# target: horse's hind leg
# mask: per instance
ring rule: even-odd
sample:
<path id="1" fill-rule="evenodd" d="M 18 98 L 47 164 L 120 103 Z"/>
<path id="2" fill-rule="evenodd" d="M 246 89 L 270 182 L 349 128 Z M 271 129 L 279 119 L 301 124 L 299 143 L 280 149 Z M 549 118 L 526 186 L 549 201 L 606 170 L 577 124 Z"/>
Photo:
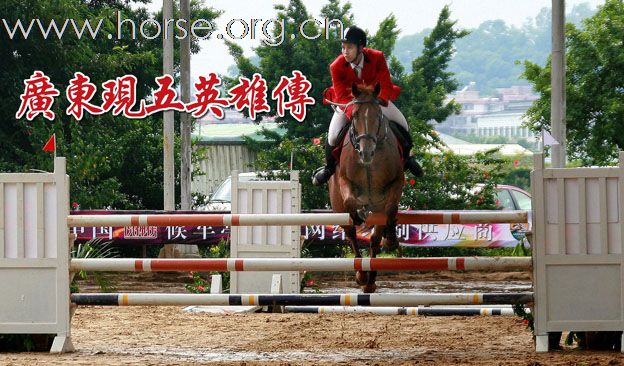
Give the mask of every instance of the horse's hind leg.
<path id="1" fill-rule="evenodd" d="M 384 230 L 384 225 L 376 225 L 374 229 L 374 233 L 371 237 L 369 251 L 371 258 L 375 258 L 380 252 L 380 245 L 382 238 Z M 377 274 L 377 271 L 370 271 L 369 274 L 367 283 L 362 288 L 364 293 L 374 293 L 377 287 L 375 283 Z"/>
<path id="2" fill-rule="evenodd" d="M 345 233 L 346 238 L 349 243 L 356 258 L 360 258 L 362 257 L 357 244 L 357 240 L 356 227 L 352 225 L 348 226 L 342 226 Z M 368 281 L 368 272 L 360 271 L 356 271 L 356 283 L 361 286 L 366 284 Z"/>

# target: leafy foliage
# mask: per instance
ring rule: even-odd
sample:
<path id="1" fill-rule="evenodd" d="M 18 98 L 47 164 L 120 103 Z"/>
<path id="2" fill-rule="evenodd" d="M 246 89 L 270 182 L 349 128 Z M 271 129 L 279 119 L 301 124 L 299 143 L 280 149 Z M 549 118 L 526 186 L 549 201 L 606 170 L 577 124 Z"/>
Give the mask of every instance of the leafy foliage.
<path id="1" fill-rule="evenodd" d="M 596 14 L 583 22 L 583 29 L 571 24 L 566 25 L 566 98 L 567 152 L 570 159 L 578 159 L 585 165 L 603 165 L 613 162 L 617 157 L 617 151 L 624 149 L 624 137 L 621 132 L 624 126 L 621 116 L 624 112 L 622 79 L 624 74 L 624 51 L 621 46 L 624 35 L 624 3 L 616 0 L 607 0 L 604 5 L 600 6 Z M 550 130 L 550 85 L 551 63 L 549 58 L 547 65 L 543 67 L 529 61 L 525 61 L 524 77 L 533 84 L 540 97 L 527 112 L 529 128 L 533 131 Z"/>
<path id="2" fill-rule="evenodd" d="M 501 171 L 502 159 L 496 156 L 494 151 L 485 153 L 478 153 L 471 157 L 466 157 L 448 153 L 440 155 L 430 156 L 430 160 L 423 160 L 423 169 L 428 173 L 423 177 L 417 180 L 410 179 L 404 188 L 401 203 L 405 208 L 426 210 L 435 209 L 495 209 L 494 185 L 502 179 Z M 476 185 L 480 183 L 484 184 L 483 189 L 477 190 Z"/>
<path id="3" fill-rule="evenodd" d="M 429 121 L 443 122 L 450 115 L 458 113 L 462 107 L 454 101 L 445 103 L 446 95 L 456 90 L 458 86 L 453 74 L 447 70 L 454 51 L 454 44 L 456 40 L 466 36 L 469 32 L 461 30 L 455 30 L 456 21 L 450 20 L 450 10 L 446 5 L 440 13 L 436 25 L 429 36 L 425 37 L 422 55 L 414 59 L 412 63 L 412 72 L 406 75 L 399 81 L 402 91 L 395 104 L 401 108 L 408 121 L 414 142 L 413 154 L 423 159 L 426 151 L 433 147 L 439 147 L 442 143 Z"/>
<path id="4" fill-rule="evenodd" d="M 528 327 L 533 334 L 534 332 L 534 317 L 532 312 L 527 312 L 525 306 L 522 304 L 513 304 L 512 307 L 515 315 L 519 316 L 523 321 L 523 323 L 527 325 L 527 329 Z"/>
<path id="5" fill-rule="evenodd" d="M 66 156 L 70 177 L 72 201 L 79 202 L 84 209 L 104 208 L 127 209 L 162 209 L 162 120 L 160 114 L 140 120 L 131 120 L 108 113 L 100 116 L 87 115 L 80 121 L 64 116 L 69 102 L 63 97 L 57 97 L 52 107 L 57 117 L 52 123 L 38 116 L 33 121 L 15 120 L 15 114 L 20 104 L 19 96 L 24 92 L 23 80 L 28 79 L 35 70 L 43 71 L 63 96 L 73 72 L 80 71 L 87 75 L 95 85 L 126 74 L 137 76 L 137 99 L 142 99 L 151 93 L 155 77 L 162 75 L 162 39 L 147 40 L 139 36 L 132 40 L 130 26 L 122 28 L 122 39 L 107 39 L 106 34 L 116 34 L 116 12 L 120 11 L 124 19 L 132 19 L 137 26 L 150 15 L 145 8 L 134 6 L 134 2 L 117 0 L 101 1 L 64 0 L 51 2 L 6 0 L 0 3 L 0 12 L 12 25 L 18 18 L 27 23 L 37 17 L 44 25 L 54 18 L 59 23 L 63 19 L 89 20 L 96 24 L 98 19 L 104 19 L 99 35 L 95 40 L 85 34 L 81 40 L 72 32 L 67 31 L 60 41 L 55 35 L 44 39 L 39 32 L 32 31 L 27 40 L 19 33 L 11 40 L 6 32 L 0 32 L 0 58 L 3 66 L 0 70 L 0 97 L 7 107 L 0 110 L 0 139 L 10 142 L 0 145 L 0 171 L 27 171 L 31 169 L 52 170 L 53 164 L 49 154 L 40 150 L 51 134 L 56 132 L 58 156 Z M 194 0 L 191 5 L 193 17 L 213 19 L 221 13 Z M 199 49 L 198 41 L 192 40 L 192 51 L 196 53 Z M 101 104 L 100 97 L 97 93 L 91 103 Z M 147 34 L 155 34 L 155 29 L 147 29 Z M 178 65 L 177 45 L 175 61 Z"/>
<path id="6" fill-rule="evenodd" d="M 100 238 L 95 238 L 85 243 L 81 243 L 72 248 L 71 255 L 72 258 L 114 258 L 119 256 L 117 249 L 111 245 L 111 242 L 106 242 Z M 115 284 L 102 272 L 97 271 L 93 272 L 80 271 L 76 274 L 77 278 L 84 280 L 88 278 L 90 274 L 94 281 L 100 288 L 102 292 L 115 292 Z M 74 278 L 71 285 L 71 292 L 79 292 L 78 286 Z"/>
<path id="7" fill-rule="evenodd" d="M 229 240 L 220 240 L 218 244 L 213 246 L 204 246 L 200 248 L 200 253 L 203 258 L 226 258 L 230 257 L 230 247 Z M 190 272 L 188 276 L 192 279 L 192 283 L 185 285 L 186 290 L 192 293 L 210 293 L 211 289 L 211 281 L 207 280 L 200 272 Z M 223 272 L 213 271 L 208 273 L 211 275 L 221 275 L 222 283 L 222 290 L 224 293 L 228 293 L 230 288 L 230 272 L 228 271 Z"/>
<path id="8" fill-rule="evenodd" d="M 324 208 L 328 207 L 329 198 L 327 188 L 314 186 L 311 183 L 312 173 L 316 168 L 324 163 L 324 150 L 322 145 L 314 145 L 312 139 L 308 138 L 293 138 L 291 139 L 282 137 L 277 134 L 266 131 L 264 136 L 271 137 L 275 142 L 260 142 L 248 139 L 248 147 L 257 153 L 257 158 L 254 164 L 255 170 L 259 171 L 270 172 L 276 170 L 283 172 L 277 176 L 266 178 L 273 179 L 289 179 L 289 171 L 291 167 L 291 157 L 292 159 L 292 169 L 301 171 L 299 179 L 302 185 L 302 192 L 301 202 L 303 210 L 312 209 Z M 326 137 L 322 134 L 321 141 L 325 141 Z"/>
<path id="9" fill-rule="evenodd" d="M 285 37 L 284 42 L 278 47 L 263 44 L 256 49 L 257 55 L 260 59 L 258 67 L 254 65 L 251 60 L 243 56 L 241 48 L 236 44 L 228 42 L 230 53 L 236 61 L 236 65 L 242 76 L 249 78 L 256 72 L 260 73 L 266 80 L 270 91 L 276 86 L 282 76 L 291 76 L 292 71 L 297 70 L 301 71 L 313 85 L 308 95 L 316 100 L 316 104 L 308 107 L 305 121 L 301 124 L 289 115 L 275 119 L 279 124 L 287 130 L 287 136 L 294 138 L 299 137 L 317 137 L 327 130 L 331 119 L 332 113 L 331 109 L 321 103 L 323 90 L 332 84 L 328 70 L 328 66 L 338 55 L 340 48 L 339 27 L 330 28 L 329 40 L 309 40 L 299 36 L 297 27 L 305 20 L 311 18 L 302 0 L 291 0 L 287 6 L 279 5 L 274 6 L 277 12 L 276 19 L 284 20 L 285 25 L 284 34 L 297 34 L 296 38 Z M 339 0 L 331 0 L 321 10 L 320 18 L 341 19 L 345 27 L 352 25 L 353 17 L 350 13 L 351 5 L 347 3 L 341 6 Z M 321 30 L 314 22 L 308 22 L 305 30 L 306 34 L 320 34 Z M 269 103 L 272 111 L 276 110 L 276 103 L 269 97 Z M 237 81 L 230 78 L 230 83 Z"/>

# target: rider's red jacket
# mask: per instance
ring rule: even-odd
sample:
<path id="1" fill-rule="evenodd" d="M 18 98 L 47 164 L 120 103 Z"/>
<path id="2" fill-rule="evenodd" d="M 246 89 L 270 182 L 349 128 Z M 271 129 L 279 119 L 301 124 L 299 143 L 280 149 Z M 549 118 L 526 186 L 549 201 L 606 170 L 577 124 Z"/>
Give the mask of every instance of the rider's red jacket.
<path id="1" fill-rule="evenodd" d="M 374 87 L 377 82 L 380 84 L 381 89 L 378 97 L 383 102 L 392 101 L 396 99 L 400 93 L 400 87 L 392 83 L 386 60 L 383 52 L 376 50 L 367 48 L 363 48 L 363 54 L 364 60 L 361 78 L 358 78 L 356 72 L 346 60 L 342 54 L 335 59 L 330 66 L 331 77 L 333 85 L 325 91 L 325 98 L 337 103 L 341 103 L 345 104 L 349 102 L 353 99 L 352 92 L 352 86 L 355 82 L 356 85 L 363 84 Z M 350 107 L 347 112 L 348 119 L 350 116 Z"/>

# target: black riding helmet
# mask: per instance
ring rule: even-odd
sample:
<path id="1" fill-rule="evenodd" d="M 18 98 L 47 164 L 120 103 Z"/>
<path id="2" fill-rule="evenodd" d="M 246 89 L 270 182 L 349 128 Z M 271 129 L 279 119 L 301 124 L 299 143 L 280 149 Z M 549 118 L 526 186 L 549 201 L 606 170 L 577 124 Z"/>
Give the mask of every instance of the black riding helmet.
<path id="1" fill-rule="evenodd" d="M 358 46 L 366 47 L 367 39 L 365 31 L 360 28 L 356 26 L 351 27 L 347 28 L 344 38 L 343 37 L 342 42 L 347 42 L 352 43 Z"/>

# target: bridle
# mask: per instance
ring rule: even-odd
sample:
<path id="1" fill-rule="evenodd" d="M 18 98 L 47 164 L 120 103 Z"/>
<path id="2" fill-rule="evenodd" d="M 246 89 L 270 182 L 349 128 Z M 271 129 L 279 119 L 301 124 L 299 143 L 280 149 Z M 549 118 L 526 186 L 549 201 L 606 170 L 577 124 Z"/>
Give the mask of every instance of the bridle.
<path id="1" fill-rule="evenodd" d="M 388 124 L 384 124 L 384 131 L 383 138 L 378 139 L 384 117 L 380 107 L 378 113 L 378 128 L 374 135 L 368 131 L 368 125 L 365 124 L 365 132 L 359 135 L 354 123 L 355 113 L 349 122 L 351 125 L 349 129 L 349 140 L 355 150 L 360 154 L 359 142 L 363 139 L 371 140 L 376 146 L 376 150 L 381 147 L 387 138 L 388 134 Z M 379 99 L 364 100 L 354 100 L 345 104 L 336 103 L 331 101 L 328 101 L 337 113 L 345 113 L 335 107 L 342 107 L 345 109 L 350 106 L 355 104 L 360 105 L 367 104 L 380 105 Z"/>

